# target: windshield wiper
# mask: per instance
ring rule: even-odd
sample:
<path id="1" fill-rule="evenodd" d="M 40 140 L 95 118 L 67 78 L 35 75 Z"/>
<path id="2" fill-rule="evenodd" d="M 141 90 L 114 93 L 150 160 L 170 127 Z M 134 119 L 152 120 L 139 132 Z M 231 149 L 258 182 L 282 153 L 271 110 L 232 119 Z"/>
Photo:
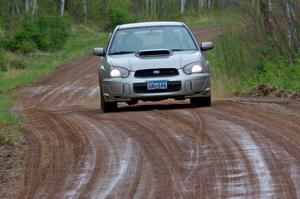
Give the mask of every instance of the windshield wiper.
<path id="1" fill-rule="evenodd" d="M 171 49 L 171 51 L 194 51 L 196 49 Z"/>
<path id="2" fill-rule="evenodd" d="M 134 53 L 136 52 L 128 51 L 118 51 L 120 52 L 116 52 L 109 54 L 111 55 L 115 55 L 128 54 Z"/>

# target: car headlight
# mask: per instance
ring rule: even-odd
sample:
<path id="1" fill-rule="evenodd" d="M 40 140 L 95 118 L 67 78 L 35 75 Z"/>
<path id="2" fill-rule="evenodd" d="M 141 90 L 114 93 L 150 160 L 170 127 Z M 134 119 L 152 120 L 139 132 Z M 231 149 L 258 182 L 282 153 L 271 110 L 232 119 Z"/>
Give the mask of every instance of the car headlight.
<path id="1" fill-rule="evenodd" d="M 117 78 L 121 77 L 124 78 L 128 77 L 130 72 L 129 71 L 128 69 L 121 67 L 111 67 L 110 72 L 110 76 L 113 78 Z"/>
<path id="2" fill-rule="evenodd" d="M 199 73 L 203 73 L 204 71 L 204 66 L 201 65 L 203 64 L 197 63 L 194 63 L 190 64 L 184 67 L 183 70 L 185 73 L 191 75 L 189 74 Z"/>

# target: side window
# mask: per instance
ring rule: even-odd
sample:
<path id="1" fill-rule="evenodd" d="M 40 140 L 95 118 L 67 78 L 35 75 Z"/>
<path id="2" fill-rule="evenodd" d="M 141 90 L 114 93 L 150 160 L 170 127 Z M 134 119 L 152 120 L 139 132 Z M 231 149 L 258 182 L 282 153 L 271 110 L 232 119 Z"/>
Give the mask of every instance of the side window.
<path id="1" fill-rule="evenodd" d="M 127 33 L 125 32 L 119 32 L 121 31 L 117 32 L 114 38 L 113 44 L 111 48 L 111 52 L 115 52 L 119 51 L 121 46 L 122 46 L 122 42 L 124 42 L 123 40 Z"/>
<path id="2" fill-rule="evenodd" d="M 106 44 L 105 48 L 107 51 L 108 46 L 111 41 L 112 33 L 109 34 L 108 42 Z"/>

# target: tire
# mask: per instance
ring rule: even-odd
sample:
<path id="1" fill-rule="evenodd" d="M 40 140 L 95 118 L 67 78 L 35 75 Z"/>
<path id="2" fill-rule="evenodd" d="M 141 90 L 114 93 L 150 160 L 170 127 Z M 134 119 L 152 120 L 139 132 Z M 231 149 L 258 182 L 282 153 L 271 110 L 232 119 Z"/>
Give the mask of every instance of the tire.
<path id="1" fill-rule="evenodd" d="M 197 107 L 210 107 L 211 105 L 211 96 L 207 97 L 203 97 L 191 98 L 190 101 L 191 104 Z"/>
<path id="2" fill-rule="evenodd" d="M 102 88 L 100 93 L 101 97 L 101 108 L 104 113 L 113 112 L 117 110 L 117 102 L 105 102 L 102 90 Z"/>

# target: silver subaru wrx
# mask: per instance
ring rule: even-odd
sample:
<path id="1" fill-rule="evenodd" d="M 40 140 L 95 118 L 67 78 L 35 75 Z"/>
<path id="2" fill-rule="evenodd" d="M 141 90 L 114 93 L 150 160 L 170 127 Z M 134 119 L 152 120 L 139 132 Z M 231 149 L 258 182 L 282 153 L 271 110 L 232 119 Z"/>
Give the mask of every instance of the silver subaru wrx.
<path id="1" fill-rule="evenodd" d="M 212 42 L 203 42 L 199 47 L 192 33 L 184 23 L 178 22 L 148 22 L 146 23 L 136 23 L 117 26 L 110 37 L 106 48 L 94 48 L 93 54 L 99 56 L 103 56 L 99 70 L 99 82 L 101 93 L 101 107 L 104 112 L 109 112 L 117 109 L 118 102 L 126 102 L 130 105 L 136 104 L 139 100 L 146 101 L 164 100 L 170 98 L 181 100 L 186 99 L 190 99 L 191 103 L 196 106 L 210 106 L 211 101 L 209 63 L 201 52 L 214 48 Z"/>

